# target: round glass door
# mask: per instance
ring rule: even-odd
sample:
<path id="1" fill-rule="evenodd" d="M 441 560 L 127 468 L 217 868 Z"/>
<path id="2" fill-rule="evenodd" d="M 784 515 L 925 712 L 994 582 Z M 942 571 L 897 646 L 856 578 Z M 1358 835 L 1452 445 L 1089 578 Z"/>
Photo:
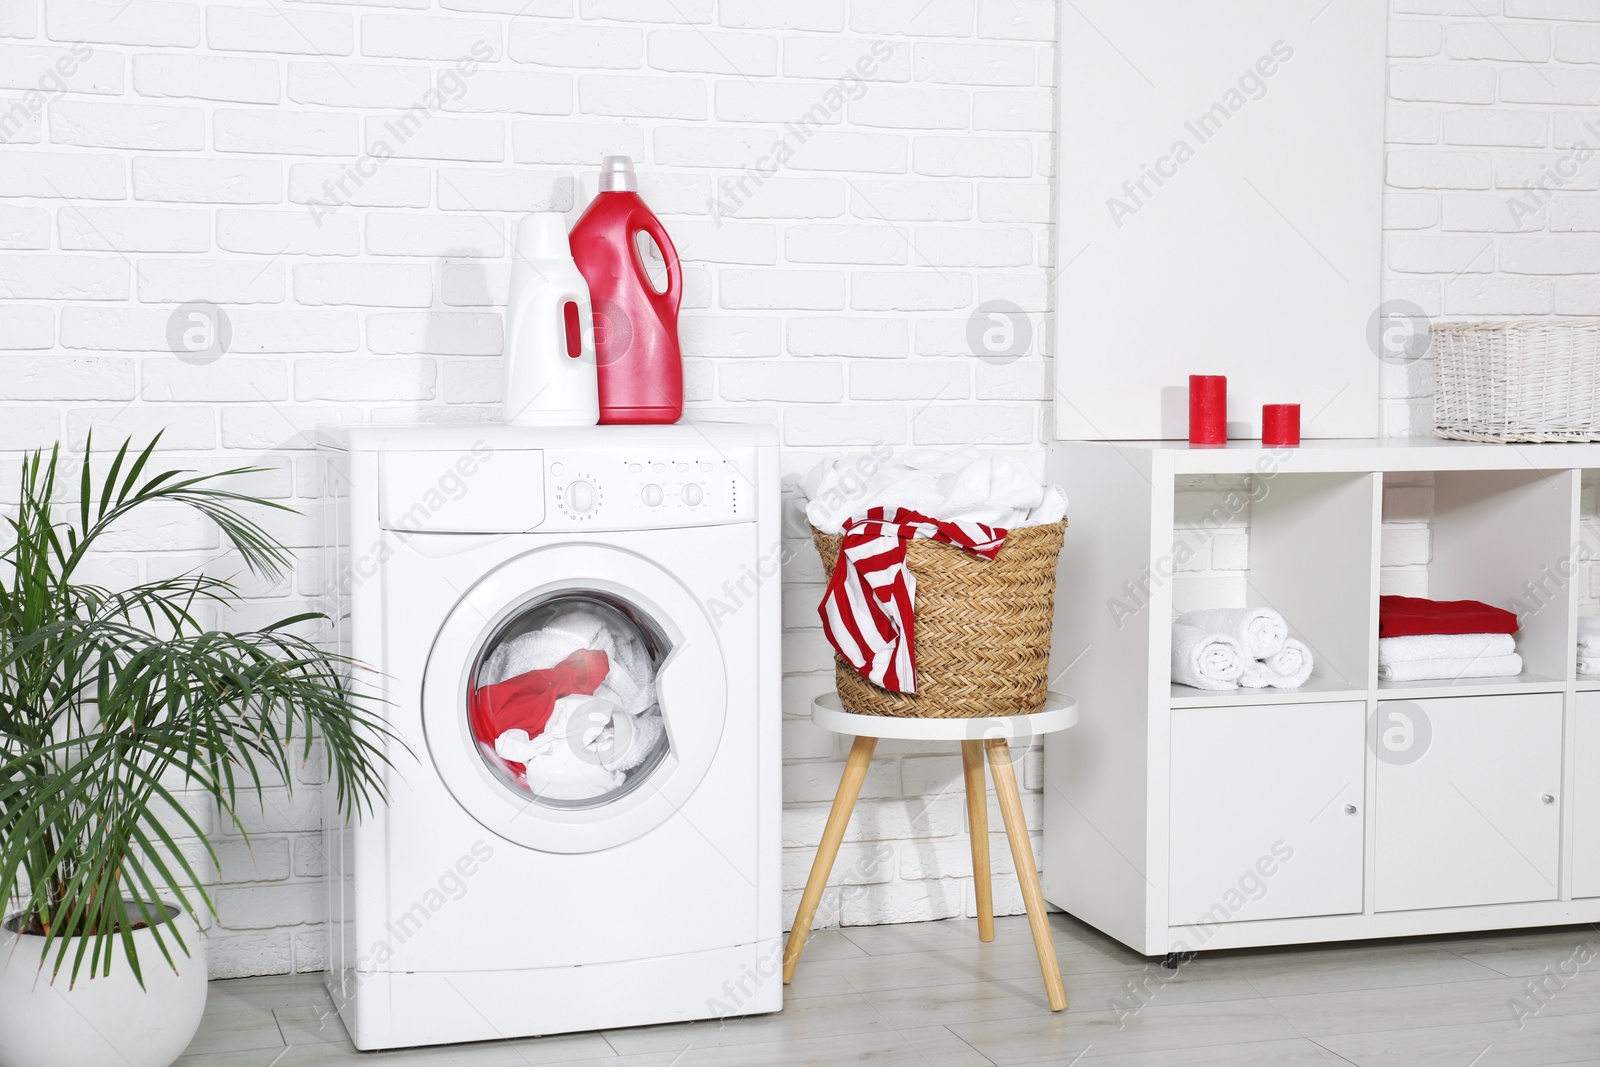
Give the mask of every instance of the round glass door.
<path id="1" fill-rule="evenodd" d="M 672 648 L 661 626 L 633 604 L 614 595 L 593 590 L 576 590 L 539 597 L 510 614 L 489 636 L 476 657 L 466 683 L 466 715 L 480 755 L 494 776 L 516 795 L 553 808 L 589 808 L 616 801 L 640 787 L 660 767 L 671 749 L 656 689 L 656 675 Z"/>
<path id="2" fill-rule="evenodd" d="M 423 674 L 422 719 L 431 761 L 455 800 L 481 824 L 508 840 L 539 850 L 566 853 L 598 851 L 637 838 L 679 813 L 709 771 L 720 743 L 727 712 L 727 673 L 718 636 L 698 598 L 665 568 L 632 550 L 599 544 L 567 543 L 530 549 L 491 568 L 444 616 Z"/>

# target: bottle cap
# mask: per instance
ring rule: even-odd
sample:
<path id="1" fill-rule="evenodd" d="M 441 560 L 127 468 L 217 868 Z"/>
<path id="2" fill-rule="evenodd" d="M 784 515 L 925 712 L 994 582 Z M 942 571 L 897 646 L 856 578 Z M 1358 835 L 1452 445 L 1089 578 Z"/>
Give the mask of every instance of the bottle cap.
<path id="1" fill-rule="evenodd" d="M 623 155 L 608 155 L 602 160 L 598 191 L 637 191 L 637 180 L 630 157 Z"/>
<path id="2" fill-rule="evenodd" d="M 519 222 L 516 235 L 516 258 L 530 260 L 571 259 L 571 251 L 564 216 L 558 211 L 541 211 L 529 214 Z"/>

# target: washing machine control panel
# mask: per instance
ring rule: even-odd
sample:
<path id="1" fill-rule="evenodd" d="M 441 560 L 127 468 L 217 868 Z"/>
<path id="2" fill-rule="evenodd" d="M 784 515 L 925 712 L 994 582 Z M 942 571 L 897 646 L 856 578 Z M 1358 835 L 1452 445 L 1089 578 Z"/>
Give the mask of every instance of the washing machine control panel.
<path id="1" fill-rule="evenodd" d="M 649 451 L 611 450 L 544 450 L 546 514 L 542 528 L 634 529 L 702 525 L 754 521 L 756 503 L 753 476 L 756 466 L 756 453 L 707 447 Z"/>

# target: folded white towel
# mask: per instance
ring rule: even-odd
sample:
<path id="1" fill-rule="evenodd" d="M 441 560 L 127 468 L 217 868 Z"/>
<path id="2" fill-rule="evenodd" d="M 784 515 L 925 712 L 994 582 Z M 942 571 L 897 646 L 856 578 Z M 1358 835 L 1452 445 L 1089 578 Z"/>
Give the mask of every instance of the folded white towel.
<path id="1" fill-rule="evenodd" d="M 1280 651 L 1261 660 L 1267 674 L 1267 685 L 1276 688 L 1300 688 L 1309 678 L 1313 668 L 1313 658 L 1308 646 L 1297 639 L 1289 638 Z"/>
<path id="2" fill-rule="evenodd" d="M 1179 616 L 1176 622 L 1210 633 L 1226 634 L 1234 638 L 1250 658 L 1263 659 L 1282 650 L 1289 635 L 1288 627 L 1281 614 L 1271 608 L 1218 608 L 1191 611 Z"/>
<path id="3" fill-rule="evenodd" d="M 863 516 L 868 508 L 877 506 L 907 508 L 937 519 L 953 522 L 975 522 L 1006 529 L 1058 523 L 1065 514 L 1066 497 L 1059 487 L 1042 485 L 1020 456 L 1002 453 L 984 453 L 970 446 L 956 450 L 912 449 L 897 456 L 857 453 L 817 463 L 799 482 L 809 522 L 824 533 L 838 534 L 848 518 Z"/>
<path id="4" fill-rule="evenodd" d="M 1600 675 L 1600 657 L 1580 656 L 1577 662 L 1577 673 L 1580 675 Z"/>
<path id="5" fill-rule="evenodd" d="M 1590 657 L 1600 657 L 1600 616 L 1579 616 L 1577 620 L 1578 646 L 1580 654 Z"/>
<path id="6" fill-rule="evenodd" d="M 1509 655 L 1516 651 L 1514 636 L 1508 634 L 1483 633 L 1479 634 L 1444 634 L 1414 635 L 1380 638 L 1378 643 L 1379 665 L 1424 660 L 1447 659 L 1470 659 L 1479 657 Z"/>
<path id="7" fill-rule="evenodd" d="M 1172 678 L 1174 682 L 1206 690 L 1231 690 L 1237 688 L 1248 659 L 1238 641 L 1227 635 L 1206 632 L 1193 627 L 1175 623 L 1172 632 Z"/>
<path id="8" fill-rule="evenodd" d="M 1414 660 L 1380 665 L 1378 674 L 1381 679 L 1395 681 L 1440 680 L 1510 676 L 1521 674 L 1523 661 L 1519 653 L 1506 655 L 1458 659 L 1444 658 L 1429 660 Z"/>

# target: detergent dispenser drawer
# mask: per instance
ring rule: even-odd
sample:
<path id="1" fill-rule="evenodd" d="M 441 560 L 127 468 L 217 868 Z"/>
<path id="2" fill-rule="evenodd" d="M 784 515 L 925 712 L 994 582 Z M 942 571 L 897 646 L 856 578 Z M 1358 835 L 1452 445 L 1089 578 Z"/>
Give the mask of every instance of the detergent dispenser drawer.
<path id="1" fill-rule="evenodd" d="M 457 533 L 519 533 L 538 527 L 544 518 L 543 453 L 537 450 L 507 450 L 481 444 L 470 449 L 445 451 L 420 451 L 386 454 L 380 457 L 379 511 L 382 528 L 412 532 Z"/>

